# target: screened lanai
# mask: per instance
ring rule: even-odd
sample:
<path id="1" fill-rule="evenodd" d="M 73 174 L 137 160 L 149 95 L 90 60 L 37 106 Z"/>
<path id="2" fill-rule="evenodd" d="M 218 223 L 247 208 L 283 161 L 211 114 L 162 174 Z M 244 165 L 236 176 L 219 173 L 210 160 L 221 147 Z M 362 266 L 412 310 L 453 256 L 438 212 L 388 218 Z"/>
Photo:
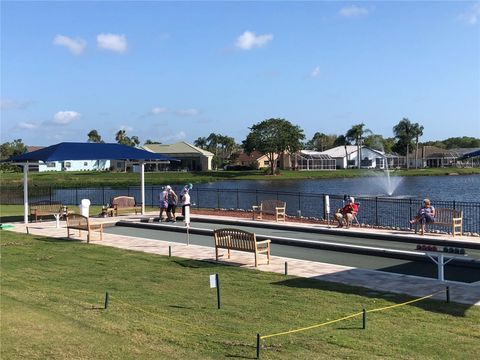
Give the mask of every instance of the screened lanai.
<path id="1" fill-rule="evenodd" d="M 298 170 L 336 170 L 336 160 L 329 155 L 324 154 L 320 152 L 308 150 L 301 150 L 295 154 L 295 168 Z"/>

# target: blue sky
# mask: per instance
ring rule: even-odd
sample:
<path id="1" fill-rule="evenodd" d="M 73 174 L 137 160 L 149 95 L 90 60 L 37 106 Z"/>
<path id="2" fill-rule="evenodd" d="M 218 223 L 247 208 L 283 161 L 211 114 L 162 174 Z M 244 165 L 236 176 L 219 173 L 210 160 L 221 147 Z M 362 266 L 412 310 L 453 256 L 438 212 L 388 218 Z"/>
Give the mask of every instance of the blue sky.
<path id="1" fill-rule="evenodd" d="M 1 2 L 1 142 L 21 138 L 27 145 L 48 145 L 63 141 L 86 141 L 88 132 L 95 128 L 105 141 L 114 141 L 115 132 L 125 128 L 127 135 L 169 143 L 183 140 L 191 142 L 212 132 L 233 136 L 238 143 L 245 138 L 251 125 L 271 117 L 285 118 L 304 129 L 308 140 L 316 132 L 343 134 L 354 124 L 362 122 L 375 133 L 392 136 L 392 127 L 404 117 L 425 126 L 423 141 L 459 136 L 480 136 L 480 2 L 271 2 Z"/>

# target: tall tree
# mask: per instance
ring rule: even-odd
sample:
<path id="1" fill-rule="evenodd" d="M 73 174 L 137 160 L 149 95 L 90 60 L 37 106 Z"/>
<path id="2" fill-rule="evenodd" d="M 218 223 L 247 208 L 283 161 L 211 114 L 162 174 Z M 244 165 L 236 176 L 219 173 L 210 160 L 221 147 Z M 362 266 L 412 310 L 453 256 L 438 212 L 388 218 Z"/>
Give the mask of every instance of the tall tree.
<path id="1" fill-rule="evenodd" d="M 103 143 L 102 139 L 97 130 L 93 129 L 87 134 L 88 138 L 88 142 L 91 143 Z"/>
<path id="2" fill-rule="evenodd" d="M 243 143 L 244 150 L 249 154 L 256 150 L 266 155 L 269 160 L 270 168 L 270 174 L 275 174 L 276 160 L 275 156 L 283 154 L 285 152 L 294 153 L 302 148 L 302 141 L 305 137 L 303 130 L 299 126 L 291 124 L 288 120 L 277 118 L 269 118 L 250 127 L 250 131 Z"/>
<path id="3" fill-rule="evenodd" d="M 365 134 L 370 134 L 373 132 L 372 131 L 368 129 L 364 129 L 365 125 L 364 123 L 360 123 L 360 124 L 353 125 L 347 132 L 345 136 L 346 139 L 350 142 L 354 142 L 357 146 L 357 165 L 360 170 L 361 164 L 361 147 L 363 140 Z"/>
<path id="4" fill-rule="evenodd" d="M 9 158 L 12 156 L 16 156 L 24 154 L 27 150 L 25 145 L 21 139 L 16 139 L 11 142 L 5 142 L 0 145 L 0 160 L 4 160 Z M 20 167 L 6 163 L 0 163 L 0 170 L 7 171 L 20 171 Z"/>
<path id="5" fill-rule="evenodd" d="M 194 145 L 202 149 L 207 149 L 207 146 L 208 142 L 206 137 L 199 137 L 194 141 Z"/>
<path id="6" fill-rule="evenodd" d="M 323 133 L 317 132 L 316 132 L 312 138 L 312 139 L 308 141 L 305 145 L 306 148 L 310 150 L 320 151 L 324 151 L 333 147 L 337 137 L 336 135 L 328 135 Z"/>
<path id="7" fill-rule="evenodd" d="M 117 143 L 128 146 L 134 147 L 139 145 L 140 141 L 138 137 L 134 136 L 130 137 L 126 135 L 126 131 L 122 129 L 120 129 L 116 134 L 115 138 L 117 142 Z"/>
<path id="8" fill-rule="evenodd" d="M 393 127 L 393 131 L 397 140 L 396 144 L 394 146 L 394 150 L 399 153 L 406 156 L 407 170 L 409 167 L 409 156 L 410 148 L 415 137 L 414 128 L 414 124 L 412 124 L 408 118 L 403 118 L 398 124 Z"/>
<path id="9" fill-rule="evenodd" d="M 415 137 L 415 144 L 416 148 L 415 153 L 415 168 L 419 167 L 418 166 L 417 160 L 418 158 L 418 149 L 419 139 L 423 134 L 424 127 L 418 123 L 414 123 L 413 126 L 413 134 Z"/>

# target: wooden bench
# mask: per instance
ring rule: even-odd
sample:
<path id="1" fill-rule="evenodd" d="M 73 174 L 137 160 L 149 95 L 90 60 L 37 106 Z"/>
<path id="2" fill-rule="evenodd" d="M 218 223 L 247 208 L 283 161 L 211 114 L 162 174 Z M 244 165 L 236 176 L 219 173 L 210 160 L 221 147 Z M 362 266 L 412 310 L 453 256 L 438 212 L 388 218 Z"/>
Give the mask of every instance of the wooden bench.
<path id="1" fill-rule="evenodd" d="M 438 225 L 439 226 L 447 226 L 451 227 L 453 236 L 458 235 L 462 236 L 462 227 L 463 211 L 453 209 L 445 208 L 439 208 L 435 210 L 435 221 L 431 223 L 426 224 L 426 226 Z M 416 223 L 415 232 L 416 234 L 418 230 L 419 223 Z"/>
<path id="2" fill-rule="evenodd" d="M 271 240 L 256 241 L 256 234 L 242 230 L 236 229 L 218 229 L 214 230 L 215 248 L 215 253 L 217 262 L 219 256 L 218 249 L 222 248 L 228 250 L 228 257 L 230 260 L 230 250 L 236 250 L 248 252 L 253 252 L 255 255 L 255 267 L 258 267 L 258 254 L 263 253 L 267 253 L 267 264 L 269 264 L 270 258 L 270 246 Z"/>
<path id="3" fill-rule="evenodd" d="M 126 196 L 117 196 L 112 199 L 111 203 L 111 207 L 109 207 L 102 209 L 102 213 L 112 216 L 118 216 L 119 211 L 135 211 L 135 215 L 137 212 L 141 213 L 141 204 L 137 204 L 134 197 Z"/>
<path id="4" fill-rule="evenodd" d="M 31 221 L 37 222 L 40 216 L 63 216 L 67 215 L 68 211 L 67 207 L 58 202 L 45 201 L 41 201 L 30 204 L 30 213 Z"/>
<path id="5" fill-rule="evenodd" d="M 103 240 L 103 224 L 92 224 L 89 218 L 79 214 L 68 214 L 66 218 L 67 224 L 67 237 L 70 238 L 70 230 L 79 230 L 79 236 L 81 235 L 81 231 L 87 231 L 87 243 L 90 243 L 91 234 L 94 230 L 100 232 L 100 240 Z"/>
<path id="6" fill-rule="evenodd" d="M 274 215 L 277 222 L 280 220 L 285 221 L 286 213 L 286 202 L 277 200 L 263 200 L 259 206 L 256 205 L 252 206 L 253 214 L 253 219 L 254 221 L 257 214 L 257 219 L 262 219 L 263 214 L 270 214 Z"/>

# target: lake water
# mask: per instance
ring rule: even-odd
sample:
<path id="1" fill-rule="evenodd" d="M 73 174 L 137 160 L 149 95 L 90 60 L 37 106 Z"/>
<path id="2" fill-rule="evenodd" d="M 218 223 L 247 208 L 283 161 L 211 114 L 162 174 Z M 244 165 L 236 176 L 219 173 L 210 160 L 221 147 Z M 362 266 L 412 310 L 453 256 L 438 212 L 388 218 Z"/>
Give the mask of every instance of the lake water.
<path id="1" fill-rule="evenodd" d="M 388 190 L 386 175 L 376 177 L 347 178 L 329 179 L 293 180 L 270 180 L 252 181 L 248 180 L 236 181 L 222 181 L 197 185 L 203 188 L 208 188 L 256 190 L 260 191 L 265 190 L 271 191 L 330 194 L 337 195 L 349 194 L 353 196 L 387 196 Z M 427 197 L 433 200 L 480 202 L 480 175 L 466 175 L 464 176 L 422 176 L 400 177 L 391 177 L 394 188 L 393 197 L 409 197 L 421 199 Z"/>

